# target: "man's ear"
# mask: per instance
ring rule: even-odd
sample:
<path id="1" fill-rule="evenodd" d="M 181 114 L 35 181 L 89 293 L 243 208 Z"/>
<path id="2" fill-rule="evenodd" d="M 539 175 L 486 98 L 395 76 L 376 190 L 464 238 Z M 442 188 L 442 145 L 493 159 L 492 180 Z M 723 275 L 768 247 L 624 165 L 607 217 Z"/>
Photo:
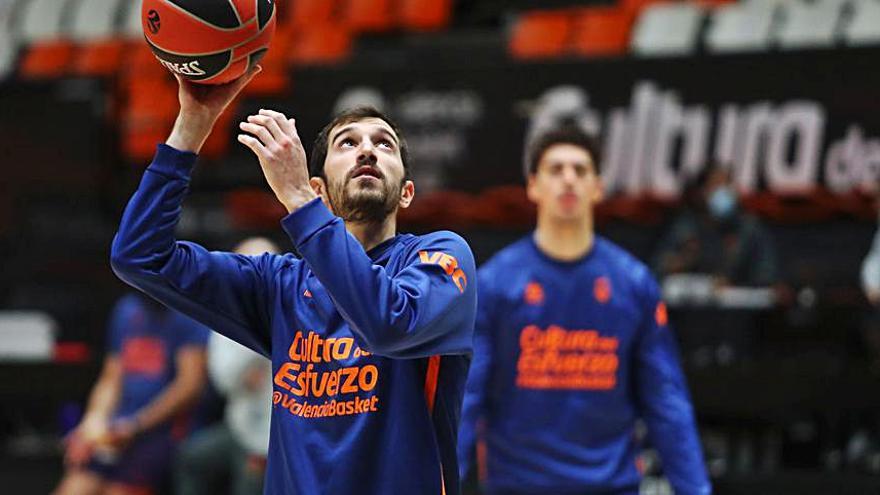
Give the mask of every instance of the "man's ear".
<path id="1" fill-rule="evenodd" d="M 526 189 L 527 197 L 532 203 L 537 204 L 540 196 L 537 190 L 536 181 L 536 175 L 531 173 L 527 175 L 526 184 Z"/>
<path id="2" fill-rule="evenodd" d="M 597 177 L 597 186 L 595 190 L 593 200 L 594 204 L 599 203 L 604 200 L 605 196 L 605 186 L 604 182 L 601 177 Z"/>
<path id="3" fill-rule="evenodd" d="M 331 206 L 327 192 L 327 186 L 323 178 L 315 176 L 309 179 L 309 183 L 315 193 L 320 197 L 327 208 L 332 212 L 333 210 Z"/>
<path id="4" fill-rule="evenodd" d="M 414 199 L 415 191 L 414 182 L 410 180 L 406 180 L 403 185 L 401 192 L 401 197 L 399 203 L 399 207 L 404 209 L 408 207 Z"/>

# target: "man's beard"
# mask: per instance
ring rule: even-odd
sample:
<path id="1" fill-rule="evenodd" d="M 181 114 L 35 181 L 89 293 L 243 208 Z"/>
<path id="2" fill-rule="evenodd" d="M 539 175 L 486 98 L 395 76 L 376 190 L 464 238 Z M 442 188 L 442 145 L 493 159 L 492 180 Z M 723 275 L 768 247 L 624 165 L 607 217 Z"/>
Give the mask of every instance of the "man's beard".
<path id="1" fill-rule="evenodd" d="M 366 188 L 352 183 L 352 187 L 345 187 L 352 181 L 348 177 L 343 181 L 330 185 L 327 191 L 328 195 L 327 199 L 334 213 L 347 222 L 368 223 L 383 223 L 388 216 L 396 211 L 402 194 L 402 182 L 396 189 L 381 178 L 382 185 L 378 187 Z"/>

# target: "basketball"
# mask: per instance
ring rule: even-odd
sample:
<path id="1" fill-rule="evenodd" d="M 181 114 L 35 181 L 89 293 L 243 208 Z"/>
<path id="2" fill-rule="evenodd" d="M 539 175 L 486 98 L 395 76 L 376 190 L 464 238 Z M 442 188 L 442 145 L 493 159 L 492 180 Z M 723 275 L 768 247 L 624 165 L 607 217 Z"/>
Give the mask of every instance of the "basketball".
<path id="1" fill-rule="evenodd" d="M 238 78 L 259 61 L 266 52 L 274 32 L 276 19 L 274 0 L 142 0 L 141 19 L 146 41 L 161 64 L 174 73 L 191 81 L 202 84 L 222 84 Z"/>

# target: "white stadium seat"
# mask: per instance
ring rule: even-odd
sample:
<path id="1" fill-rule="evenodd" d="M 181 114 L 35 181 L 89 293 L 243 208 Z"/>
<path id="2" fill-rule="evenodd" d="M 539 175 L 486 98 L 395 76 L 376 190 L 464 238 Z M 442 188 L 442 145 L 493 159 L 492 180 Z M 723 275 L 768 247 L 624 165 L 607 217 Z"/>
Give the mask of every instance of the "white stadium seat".
<path id="1" fill-rule="evenodd" d="M 775 8 L 786 4 L 794 0 L 741 0 L 740 5 L 749 5 L 754 7 L 763 8 Z"/>
<path id="2" fill-rule="evenodd" d="M 110 38 L 117 34 L 118 16 L 122 0 L 80 0 L 76 6 L 72 16 L 70 31 L 71 38 L 80 42 L 102 40 Z"/>
<path id="3" fill-rule="evenodd" d="M 31 0 L 24 5 L 20 14 L 20 29 L 19 34 L 22 42 L 28 43 L 61 39 L 67 35 L 64 24 L 64 14 L 70 2 L 76 0 Z"/>
<path id="4" fill-rule="evenodd" d="M 12 23 L 12 17 L 15 11 L 17 0 L 0 0 L 0 80 L 4 79 L 14 69 L 18 46 L 15 40 Z"/>
<path id="5" fill-rule="evenodd" d="M 134 40 L 143 40 L 144 37 L 142 27 L 140 14 L 141 6 L 141 1 L 137 0 L 128 0 L 125 2 L 127 10 L 123 13 L 122 30 L 122 34 L 127 38 Z"/>
<path id="6" fill-rule="evenodd" d="M 769 50 L 772 31 L 776 21 L 776 13 L 779 7 L 779 2 L 767 0 L 753 0 L 748 2 L 724 5 L 717 8 L 712 11 L 711 21 L 705 39 L 707 50 L 714 53 L 757 51 Z"/>
<path id="7" fill-rule="evenodd" d="M 642 11 L 635 26 L 630 47 L 633 53 L 640 56 L 663 56 L 691 54 L 695 50 L 704 13 L 703 8 L 691 3 L 662 3 L 649 6 Z"/>
<path id="8" fill-rule="evenodd" d="M 849 45 L 856 46 L 876 44 L 880 44 L 880 0 L 852 0 L 852 15 L 847 26 L 844 28 L 844 38 Z"/>
<path id="9" fill-rule="evenodd" d="M 789 1 L 782 5 L 782 13 L 779 27 L 776 33 L 776 39 L 782 49 L 790 49 L 828 47 L 833 45 L 838 36 L 838 26 L 842 11 L 843 0 L 816 0 L 808 2 L 803 0 Z"/>
<path id="10" fill-rule="evenodd" d="M 0 0 L 0 32 L 10 32 L 12 25 L 12 18 L 19 0 Z"/>

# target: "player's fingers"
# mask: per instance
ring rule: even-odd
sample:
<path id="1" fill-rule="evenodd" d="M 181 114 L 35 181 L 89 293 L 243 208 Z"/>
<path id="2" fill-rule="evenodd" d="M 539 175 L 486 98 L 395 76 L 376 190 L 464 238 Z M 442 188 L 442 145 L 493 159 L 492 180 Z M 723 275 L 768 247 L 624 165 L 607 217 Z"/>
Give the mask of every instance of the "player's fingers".
<path id="1" fill-rule="evenodd" d="M 291 123 L 287 118 L 283 113 L 267 109 L 260 109 L 259 114 L 269 117 L 276 121 L 281 129 L 289 136 L 293 138 L 296 134 L 296 129 Z"/>
<path id="2" fill-rule="evenodd" d="M 239 125 L 240 129 L 253 135 L 258 138 L 263 146 L 270 149 L 277 144 L 275 139 L 271 132 L 264 126 L 258 123 L 246 122 L 241 122 Z"/>
<path id="3" fill-rule="evenodd" d="M 245 73 L 244 77 L 246 81 L 250 81 L 252 79 L 263 70 L 261 65 L 256 65 L 247 70 L 249 71 Z"/>
<path id="4" fill-rule="evenodd" d="M 262 71 L 262 67 L 259 65 L 255 65 L 257 66 L 252 67 L 244 74 L 238 78 L 234 80 L 229 83 L 234 87 L 236 93 L 240 91 L 259 73 Z"/>
<path id="5" fill-rule="evenodd" d="M 237 136 L 237 140 L 252 150 L 261 160 L 269 156 L 269 152 L 262 144 L 259 140 L 254 137 L 250 135 L 244 134 L 240 134 Z"/>
<path id="6" fill-rule="evenodd" d="M 248 122 L 260 125 L 268 129 L 277 143 L 283 146 L 286 146 L 286 141 L 290 140 L 289 136 L 283 131 L 276 120 L 270 117 L 263 115 L 252 115 L 247 118 Z"/>

